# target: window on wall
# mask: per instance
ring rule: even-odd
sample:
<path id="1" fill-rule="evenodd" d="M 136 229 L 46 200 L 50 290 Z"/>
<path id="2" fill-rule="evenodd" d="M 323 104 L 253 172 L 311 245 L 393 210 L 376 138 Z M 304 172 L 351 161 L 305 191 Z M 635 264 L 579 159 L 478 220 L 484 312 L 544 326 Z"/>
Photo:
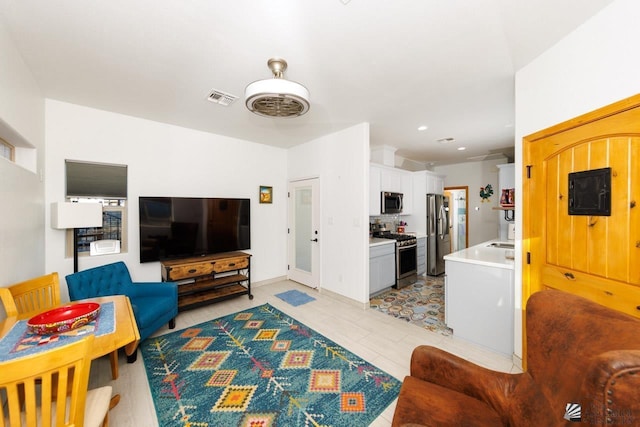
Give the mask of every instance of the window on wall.
<path id="1" fill-rule="evenodd" d="M 14 146 L 10 144 L 1 138 L 0 139 L 0 157 L 2 157 L 11 161 L 15 161 L 15 150 Z"/>
<path id="2" fill-rule="evenodd" d="M 101 227 L 78 228 L 78 256 L 89 255 L 90 247 L 91 242 L 99 240 L 119 240 L 121 245 L 121 252 L 127 252 L 127 244 L 128 240 L 126 230 L 127 230 L 126 199 L 106 199 L 84 198 L 68 198 L 67 201 L 72 202 L 97 202 L 103 205 L 103 223 Z M 73 257 L 73 229 L 67 230 L 66 241 L 66 256 Z"/>
<path id="3" fill-rule="evenodd" d="M 82 228 L 78 230 L 78 256 L 88 255 L 90 250 L 90 243 L 99 240 L 120 240 L 121 252 L 127 252 L 127 212 L 126 208 L 127 192 L 127 166 L 101 163 L 65 160 L 66 174 L 66 199 L 70 202 L 97 202 L 103 205 L 103 223 L 101 227 Z M 73 230 L 67 230 L 66 256 L 73 256 Z"/>

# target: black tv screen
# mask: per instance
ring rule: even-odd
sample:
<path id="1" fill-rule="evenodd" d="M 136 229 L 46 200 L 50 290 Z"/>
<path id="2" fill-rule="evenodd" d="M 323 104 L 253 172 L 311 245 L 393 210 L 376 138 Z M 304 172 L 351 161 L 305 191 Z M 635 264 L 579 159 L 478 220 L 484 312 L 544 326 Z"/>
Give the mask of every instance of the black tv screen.
<path id="1" fill-rule="evenodd" d="M 140 263 L 197 256 L 240 250 L 250 249 L 250 199 L 234 198 L 199 198 L 177 197 L 139 197 Z"/>

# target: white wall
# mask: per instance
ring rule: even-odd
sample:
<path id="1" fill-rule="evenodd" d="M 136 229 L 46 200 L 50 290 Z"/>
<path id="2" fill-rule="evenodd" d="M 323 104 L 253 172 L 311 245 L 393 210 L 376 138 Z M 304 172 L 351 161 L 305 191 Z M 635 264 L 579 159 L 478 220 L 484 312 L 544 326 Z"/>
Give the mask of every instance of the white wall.
<path id="1" fill-rule="evenodd" d="M 286 150 L 264 145 L 56 101 L 46 100 L 47 169 L 46 180 L 45 231 L 47 238 L 46 271 L 59 271 L 63 284 L 65 276 L 73 271 L 73 258 L 65 258 L 65 232 L 50 228 L 50 203 L 64 201 L 64 159 L 123 164 L 128 165 L 128 253 L 79 258 L 79 270 L 120 260 L 125 261 L 135 281 L 160 281 L 160 266 L 158 262 L 139 264 L 138 196 L 149 196 L 242 197 L 251 198 L 251 277 L 253 282 L 286 275 L 286 174 L 287 154 Z M 273 186 L 273 204 L 258 204 L 259 185 Z M 63 293 L 66 298 L 66 287 L 62 285 Z"/>
<path id="2" fill-rule="evenodd" d="M 24 63 L 2 21 L 0 20 L 0 128 L 0 137 L 28 152 L 25 158 L 20 158 L 21 166 L 0 158 L 0 203 L 2 208 L 0 214 L 0 287 L 44 274 L 45 270 L 44 260 L 45 246 L 43 227 L 44 185 L 41 180 L 39 174 L 43 166 L 44 152 L 44 99 L 31 73 Z"/>
<path id="3" fill-rule="evenodd" d="M 640 3 L 636 0 L 617 0 L 516 74 L 516 194 L 522 194 L 522 137 L 633 95 L 640 93 L 640 50 L 636 48 L 640 35 L 638 20 L 640 13 Z M 516 256 L 516 353 L 521 356 L 521 323 L 520 314 L 522 262 L 521 251 L 517 249 Z M 516 243 L 521 249 L 522 224 L 516 216 Z"/>
<path id="4" fill-rule="evenodd" d="M 498 237 L 500 213 L 491 208 L 499 206 L 500 194 L 498 187 L 498 169 L 496 165 L 505 163 L 505 159 L 498 159 L 448 165 L 434 167 L 434 172 L 442 175 L 446 175 L 444 185 L 446 187 L 469 186 L 469 199 L 467 203 L 468 217 L 468 223 L 469 247 Z M 489 201 L 482 202 L 479 192 L 481 187 L 485 186 L 490 183 L 494 192 Z"/>
<path id="5" fill-rule="evenodd" d="M 344 296 L 363 303 L 368 302 L 368 260 L 369 254 L 368 233 L 369 181 L 369 123 L 364 123 L 289 149 L 288 168 L 290 180 L 312 177 L 320 177 L 321 227 L 320 231 L 321 247 L 321 288 Z"/>

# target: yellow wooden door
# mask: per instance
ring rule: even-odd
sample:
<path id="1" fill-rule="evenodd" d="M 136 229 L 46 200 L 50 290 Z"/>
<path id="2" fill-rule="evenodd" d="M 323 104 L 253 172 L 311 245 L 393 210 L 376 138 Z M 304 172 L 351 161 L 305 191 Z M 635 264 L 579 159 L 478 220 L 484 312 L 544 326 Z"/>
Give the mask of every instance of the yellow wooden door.
<path id="1" fill-rule="evenodd" d="M 523 153 L 523 308 L 530 294 L 543 289 L 554 288 L 580 295 L 640 318 L 640 206 L 636 206 L 640 199 L 640 94 L 524 138 Z M 611 216 L 569 215 L 568 208 L 569 173 L 611 167 Z"/>

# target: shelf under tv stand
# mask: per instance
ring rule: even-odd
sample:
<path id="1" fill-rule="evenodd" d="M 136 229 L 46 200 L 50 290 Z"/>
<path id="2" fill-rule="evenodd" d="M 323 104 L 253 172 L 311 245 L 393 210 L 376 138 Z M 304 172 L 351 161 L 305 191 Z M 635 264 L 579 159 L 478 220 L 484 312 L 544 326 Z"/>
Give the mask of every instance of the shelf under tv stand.
<path id="1" fill-rule="evenodd" d="M 162 281 L 172 281 L 178 283 L 178 309 L 181 311 L 221 301 L 243 295 L 248 295 L 249 299 L 254 299 L 251 293 L 250 274 L 250 259 L 251 255 L 243 252 L 228 252 L 213 255 L 161 261 Z"/>

